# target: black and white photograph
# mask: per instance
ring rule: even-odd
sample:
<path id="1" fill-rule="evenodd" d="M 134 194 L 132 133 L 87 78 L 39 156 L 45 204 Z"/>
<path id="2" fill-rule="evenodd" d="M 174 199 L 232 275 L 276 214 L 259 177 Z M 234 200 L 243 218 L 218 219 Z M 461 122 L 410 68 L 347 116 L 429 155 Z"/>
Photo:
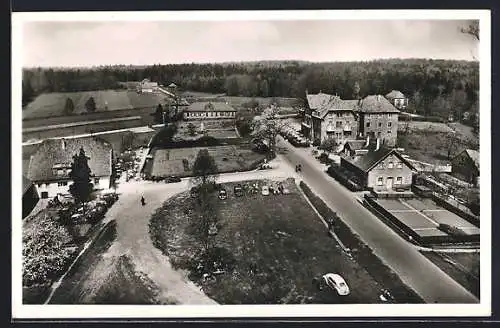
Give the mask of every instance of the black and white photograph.
<path id="1" fill-rule="evenodd" d="M 491 315 L 491 96 L 490 13 L 485 10 L 286 11 L 82 12 L 12 13 L 12 314 L 14 318 L 194 317 L 250 317 L 485 316 Z"/>

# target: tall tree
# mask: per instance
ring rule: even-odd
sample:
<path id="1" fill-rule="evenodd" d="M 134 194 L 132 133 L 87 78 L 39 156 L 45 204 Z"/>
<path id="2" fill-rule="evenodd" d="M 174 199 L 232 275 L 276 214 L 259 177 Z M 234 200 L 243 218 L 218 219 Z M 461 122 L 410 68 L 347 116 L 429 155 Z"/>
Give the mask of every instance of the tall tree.
<path id="1" fill-rule="evenodd" d="M 71 98 L 68 97 L 66 100 L 65 106 L 64 109 L 64 113 L 67 115 L 72 114 L 74 111 L 74 104 Z"/>
<path id="2" fill-rule="evenodd" d="M 87 101 L 86 100 L 85 107 L 88 112 L 95 112 L 96 110 L 96 104 L 94 99 L 91 95 Z"/>
<path id="3" fill-rule="evenodd" d="M 209 153 L 207 149 L 201 149 L 198 153 L 193 166 L 193 177 L 191 181 L 194 184 L 198 191 L 195 208 L 198 215 L 193 223 L 196 230 L 204 246 L 205 250 L 209 249 L 211 245 L 210 240 L 210 228 L 217 224 L 218 220 L 216 202 L 213 192 L 216 179 L 218 175 L 218 169 L 214 159 Z"/>
<path id="4" fill-rule="evenodd" d="M 158 132 L 158 133 L 154 135 L 151 141 L 151 147 L 163 147 L 167 146 L 171 143 L 172 139 L 177 132 L 177 126 L 174 124 L 169 124 L 165 126 Z"/>
<path id="5" fill-rule="evenodd" d="M 218 175 L 218 169 L 214 159 L 209 153 L 207 149 L 201 149 L 198 153 L 193 166 L 193 176 L 192 180 L 193 184 L 199 186 L 203 186 L 215 183 L 216 179 Z"/>
<path id="6" fill-rule="evenodd" d="M 71 170 L 69 176 L 73 181 L 69 188 L 70 193 L 74 198 L 77 203 L 83 204 L 85 209 L 85 203 L 89 201 L 94 186 L 91 182 L 91 170 L 88 164 L 88 158 L 85 153 L 83 147 L 81 147 L 79 153 L 73 156 L 73 162 L 71 165 Z"/>
<path id="7" fill-rule="evenodd" d="M 190 122 L 187 126 L 188 132 L 190 136 L 195 136 L 196 134 L 196 126 L 192 123 Z"/>
<path id="8" fill-rule="evenodd" d="M 319 149 L 324 151 L 328 153 L 330 153 L 334 151 L 337 145 L 336 142 L 335 138 L 331 137 L 323 140 L 323 141 L 319 147 Z"/>
<path id="9" fill-rule="evenodd" d="M 359 99 L 360 97 L 360 86 L 358 81 L 356 81 L 353 88 L 353 99 Z"/>
<path id="10" fill-rule="evenodd" d="M 155 111 L 154 116 L 154 120 L 156 124 L 160 124 L 164 123 L 164 113 L 163 108 L 161 104 L 158 104 L 158 105 Z"/>

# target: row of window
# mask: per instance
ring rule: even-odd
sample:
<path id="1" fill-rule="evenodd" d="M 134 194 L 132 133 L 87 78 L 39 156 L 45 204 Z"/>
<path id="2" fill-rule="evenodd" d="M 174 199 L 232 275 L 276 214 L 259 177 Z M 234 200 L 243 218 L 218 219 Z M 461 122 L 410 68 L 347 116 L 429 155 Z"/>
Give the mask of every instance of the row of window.
<path id="1" fill-rule="evenodd" d="M 235 116 L 235 112 L 186 112 L 186 117 L 220 117 L 222 116 L 233 117 Z"/>
<path id="2" fill-rule="evenodd" d="M 59 187 L 66 186 L 68 185 L 68 181 L 60 181 L 57 183 Z M 100 178 L 96 177 L 95 179 L 94 177 L 94 185 L 98 185 L 100 181 Z M 42 183 L 38 183 L 38 187 L 41 187 L 42 185 Z"/>
<path id="3" fill-rule="evenodd" d="M 366 127 L 370 127 L 371 126 L 371 122 L 367 121 L 369 122 L 366 122 Z M 390 127 L 388 128 L 392 127 L 392 122 L 388 122 L 387 125 L 387 127 Z M 378 127 L 381 128 L 382 126 L 382 122 L 378 122 Z"/>
<path id="4" fill-rule="evenodd" d="M 395 185 L 399 185 L 403 184 L 403 177 L 397 177 L 395 181 L 393 177 L 388 177 L 387 180 L 393 180 Z M 383 179 L 383 177 L 378 177 L 377 181 L 377 185 L 380 186 L 382 186 L 384 182 Z"/>
<path id="5" fill-rule="evenodd" d="M 394 168 L 395 167 L 399 169 L 403 167 L 403 163 L 401 162 L 396 162 L 396 164 L 395 166 L 393 161 L 387 163 L 387 168 L 390 169 Z M 382 169 L 386 168 L 385 163 L 383 162 L 380 163 L 380 168 Z"/>

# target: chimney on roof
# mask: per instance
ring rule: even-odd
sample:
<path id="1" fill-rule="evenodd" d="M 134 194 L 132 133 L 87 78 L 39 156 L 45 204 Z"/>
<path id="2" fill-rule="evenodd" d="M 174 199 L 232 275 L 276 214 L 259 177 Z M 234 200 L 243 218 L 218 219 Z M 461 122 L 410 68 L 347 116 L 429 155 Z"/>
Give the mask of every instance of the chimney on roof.
<path id="1" fill-rule="evenodd" d="M 306 95 L 308 95 L 308 91 L 307 87 L 305 91 Z"/>
<path id="2" fill-rule="evenodd" d="M 377 101 L 380 102 L 380 95 L 377 95 Z"/>
<path id="3" fill-rule="evenodd" d="M 61 144 L 62 150 L 65 150 L 66 148 L 66 142 L 64 138 L 61 139 Z"/>
<path id="4" fill-rule="evenodd" d="M 370 137 L 368 134 L 367 137 L 365 147 L 368 147 L 370 142 Z"/>
<path id="5" fill-rule="evenodd" d="M 375 151 L 378 151 L 380 148 L 380 140 L 381 139 L 377 138 L 376 148 Z"/>

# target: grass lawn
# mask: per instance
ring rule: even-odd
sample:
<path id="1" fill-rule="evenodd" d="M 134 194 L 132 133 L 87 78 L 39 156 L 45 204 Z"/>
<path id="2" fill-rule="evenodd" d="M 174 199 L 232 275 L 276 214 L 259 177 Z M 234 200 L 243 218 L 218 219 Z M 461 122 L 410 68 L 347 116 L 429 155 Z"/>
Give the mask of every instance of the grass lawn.
<path id="1" fill-rule="evenodd" d="M 242 146 L 216 146 L 214 147 L 198 147 L 170 149 L 155 149 L 152 151 L 153 159 L 147 162 L 151 163 L 145 166 L 144 172 L 153 176 L 165 176 L 174 175 L 182 177 L 190 176 L 192 172 L 192 166 L 200 149 L 208 149 L 210 155 L 214 158 L 219 171 L 222 172 L 246 171 L 256 167 L 266 156 L 255 152 L 248 147 Z M 184 167 L 183 160 L 187 160 L 188 166 L 187 171 Z"/>
<path id="2" fill-rule="evenodd" d="M 398 146 L 404 148 L 406 153 L 413 159 L 433 164 L 438 163 L 444 164 L 449 162 L 447 158 L 448 142 L 447 137 L 448 133 L 423 130 L 414 130 L 407 134 L 400 132 L 398 134 Z M 462 138 L 458 133 L 459 138 L 452 150 L 451 159 L 455 155 L 467 148 L 477 149 L 479 143 L 480 142 Z"/>
<path id="3" fill-rule="evenodd" d="M 472 293 L 479 298 L 480 296 L 480 282 L 479 278 L 480 272 L 480 253 L 440 253 L 424 251 L 420 251 L 435 264 L 439 267 L 451 277 Z"/>
<path id="4" fill-rule="evenodd" d="M 234 197 L 232 190 L 233 184 L 225 184 L 229 199 L 217 202 L 220 224 L 219 233 L 214 237 L 214 244 L 227 250 L 235 260 L 233 270 L 206 280 L 191 274 L 190 278 L 202 287 L 206 294 L 221 304 L 289 304 L 312 303 L 377 303 L 381 286 L 358 264 L 346 255 L 328 234 L 324 225 L 297 188 L 293 180 L 286 180 L 292 194 L 263 196 L 246 194 L 242 197 Z M 192 213 L 194 199 L 185 192 L 166 201 L 163 206 L 153 216 L 150 222 L 150 233 L 155 245 L 167 255 L 175 267 L 188 269 L 192 258 L 201 246 L 198 239 L 190 233 L 189 223 Z M 329 272 L 340 273 L 351 288 L 351 294 L 346 297 L 340 297 L 330 290 L 319 291 L 312 282 L 313 278 Z M 264 181 L 257 181 L 261 186 Z"/>
<path id="5" fill-rule="evenodd" d="M 139 94 L 135 91 L 119 90 L 97 90 L 95 91 L 69 92 L 61 93 L 48 93 L 42 94 L 37 97 L 23 109 L 23 119 L 29 119 L 60 116 L 65 116 L 64 109 L 67 97 L 72 99 L 75 109 L 72 115 L 85 114 L 87 113 L 85 106 L 86 101 L 92 96 L 96 103 L 96 112 L 122 110 L 155 107 L 162 102 L 165 96 L 158 94 Z"/>

